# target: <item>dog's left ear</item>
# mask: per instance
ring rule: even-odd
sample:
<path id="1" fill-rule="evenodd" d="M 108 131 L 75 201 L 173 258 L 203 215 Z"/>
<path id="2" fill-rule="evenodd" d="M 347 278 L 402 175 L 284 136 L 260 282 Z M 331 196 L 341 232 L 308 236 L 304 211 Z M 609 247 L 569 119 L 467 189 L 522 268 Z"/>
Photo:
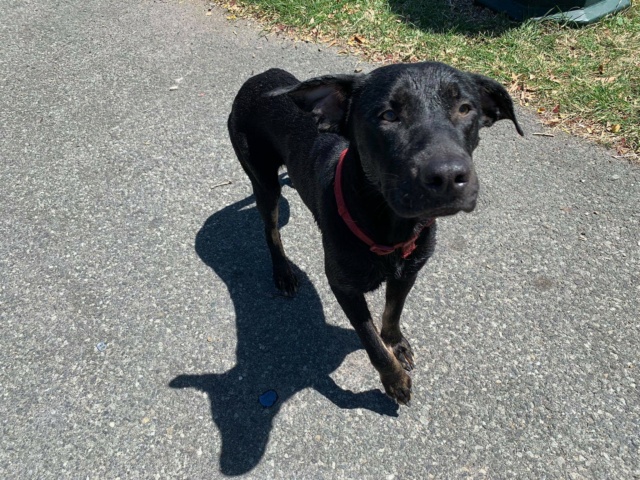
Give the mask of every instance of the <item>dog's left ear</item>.
<path id="1" fill-rule="evenodd" d="M 344 131 L 349 103 L 354 86 L 356 75 L 329 75 L 310 79 L 293 86 L 279 89 L 269 92 L 268 96 L 288 95 L 296 104 L 299 108 L 314 115 L 319 131 L 339 133 Z"/>
<path id="2" fill-rule="evenodd" d="M 480 94 L 481 105 L 483 113 L 482 118 L 482 125 L 486 127 L 492 126 L 495 122 L 504 119 L 510 119 L 514 124 L 518 133 L 524 137 L 524 133 L 519 125 L 515 116 L 512 99 L 504 87 L 499 83 L 489 78 L 476 74 L 471 74 L 472 78 L 479 90 Z"/>

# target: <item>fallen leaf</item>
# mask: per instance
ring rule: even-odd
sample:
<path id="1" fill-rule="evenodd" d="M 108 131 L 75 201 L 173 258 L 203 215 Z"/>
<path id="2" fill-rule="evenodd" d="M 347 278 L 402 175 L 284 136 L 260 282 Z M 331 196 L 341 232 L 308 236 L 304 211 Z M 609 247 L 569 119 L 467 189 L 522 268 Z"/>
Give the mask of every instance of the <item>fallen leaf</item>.
<path id="1" fill-rule="evenodd" d="M 552 112 L 557 114 L 557 112 L 558 114 L 560 110 L 560 106 L 559 104 L 557 105 L 553 108 Z"/>
<path id="2" fill-rule="evenodd" d="M 544 107 L 540 107 L 537 109 L 537 113 L 541 114 L 545 112 L 546 112 L 546 108 Z"/>
<path id="3" fill-rule="evenodd" d="M 610 131 L 613 133 L 617 133 L 620 132 L 621 128 L 621 126 L 620 124 L 616 124 L 610 127 Z"/>
<path id="4" fill-rule="evenodd" d="M 359 44 L 363 44 L 368 42 L 367 41 L 363 36 L 356 34 L 353 36 L 353 40 Z"/>

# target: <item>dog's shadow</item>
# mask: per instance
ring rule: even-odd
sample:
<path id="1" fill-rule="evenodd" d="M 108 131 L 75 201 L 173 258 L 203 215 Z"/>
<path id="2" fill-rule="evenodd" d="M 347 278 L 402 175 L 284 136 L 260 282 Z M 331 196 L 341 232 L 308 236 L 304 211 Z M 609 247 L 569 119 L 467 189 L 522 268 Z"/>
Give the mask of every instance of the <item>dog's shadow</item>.
<path id="1" fill-rule="evenodd" d="M 354 330 L 328 325 L 325 321 L 320 298 L 304 273 L 294 266 L 300 285 L 299 294 L 293 299 L 278 296 L 273 285 L 270 260 L 263 234 L 262 223 L 251 196 L 212 214 L 197 234 L 195 248 L 200 257 L 225 283 L 234 305 L 237 331 L 236 365 L 223 374 L 180 374 L 169 383 L 172 388 L 194 388 L 207 394 L 211 404 L 211 415 L 221 434 L 220 471 L 227 475 L 241 475 L 257 465 L 265 452 L 274 418 L 284 403 L 299 391 L 309 387 L 315 389 L 340 408 L 365 408 L 385 415 L 396 416 L 398 407 L 379 390 L 356 393 L 341 389 L 329 375 L 341 365 L 347 355 L 362 347 Z M 286 224 L 289 217 L 288 203 L 282 198 L 280 208 L 280 224 Z M 267 396 L 260 398 L 266 392 L 277 394 L 277 401 L 270 407 L 265 407 Z M 220 360 L 214 356 L 210 359 L 213 368 Z"/>

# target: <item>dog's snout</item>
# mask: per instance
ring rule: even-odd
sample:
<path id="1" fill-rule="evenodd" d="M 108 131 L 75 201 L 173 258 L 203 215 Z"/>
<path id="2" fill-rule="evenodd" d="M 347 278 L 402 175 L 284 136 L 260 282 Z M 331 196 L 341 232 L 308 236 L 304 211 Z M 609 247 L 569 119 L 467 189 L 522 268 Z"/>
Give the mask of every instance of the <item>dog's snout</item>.
<path id="1" fill-rule="evenodd" d="M 471 163 L 468 159 L 461 157 L 448 158 L 434 159 L 428 162 L 420 171 L 420 179 L 424 187 L 434 191 L 443 193 L 449 191 L 456 191 L 464 189 L 470 181 L 472 176 L 472 168 Z"/>
<path id="2" fill-rule="evenodd" d="M 478 180 L 470 157 L 460 153 L 454 154 L 433 156 L 416 161 L 401 182 L 393 184 L 393 194 L 392 199 L 394 208 L 397 212 L 406 217 L 422 215 L 442 216 L 455 214 L 460 211 L 470 212 L 475 208 L 478 190 Z"/>

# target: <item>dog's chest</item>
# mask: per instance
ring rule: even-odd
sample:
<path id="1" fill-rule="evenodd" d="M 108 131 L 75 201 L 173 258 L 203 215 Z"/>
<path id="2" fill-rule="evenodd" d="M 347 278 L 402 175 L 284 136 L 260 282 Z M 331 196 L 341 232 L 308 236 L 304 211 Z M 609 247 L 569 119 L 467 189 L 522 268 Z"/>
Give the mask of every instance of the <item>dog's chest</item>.
<path id="1" fill-rule="evenodd" d="M 361 283 L 361 287 L 363 291 L 372 291 L 378 288 L 385 281 L 392 278 L 397 279 L 405 278 L 412 262 L 404 259 L 399 254 L 393 253 L 392 254 L 383 256 L 376 256 L 369 260 L 370 267 L 366 275 L 359 276 Z"/>
<path id="2" fill-rule="evenodd" d="M 379 268 L 380 273 L 385 279 L 390 278 L 395 278 L 397 279 L 402 278 L 406 270 L 407 265 L 409 261 L 402 258 L 398 252 L 395 252 L 389 255 L 381 256 L 377 262 L 379 265 L 378 270 Z"/>

